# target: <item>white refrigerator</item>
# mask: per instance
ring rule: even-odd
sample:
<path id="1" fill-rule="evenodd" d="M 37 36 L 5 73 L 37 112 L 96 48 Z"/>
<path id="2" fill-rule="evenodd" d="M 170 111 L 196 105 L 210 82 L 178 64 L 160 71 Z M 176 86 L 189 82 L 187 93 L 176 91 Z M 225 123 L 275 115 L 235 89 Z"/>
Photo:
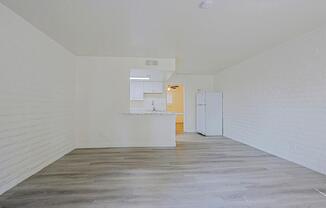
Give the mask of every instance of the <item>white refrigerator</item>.
<path id="1" fill-rule="evenodd" d="M 197 92 L 196 99 L 196 126 L 197 132 L 203 135 L 208 136 L 214 136 L 223 135 L 223 114 L 222 109 L 223 111 L 223 104 L 222 100 L 223 96 L 221 92 L 213 92 L 201 90 Z"/>

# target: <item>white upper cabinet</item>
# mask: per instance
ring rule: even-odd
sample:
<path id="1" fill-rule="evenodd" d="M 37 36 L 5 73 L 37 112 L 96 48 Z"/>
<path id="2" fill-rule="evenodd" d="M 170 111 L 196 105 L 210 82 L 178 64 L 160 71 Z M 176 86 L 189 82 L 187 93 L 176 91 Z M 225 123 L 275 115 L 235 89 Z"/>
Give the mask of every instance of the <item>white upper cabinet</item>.
<path id="1" fill-rule="evenodd" d="M 144 100 L 144 87 L 143 82 L 134 81 L 130 81 L 130 100 Z"/>
<path id="2" fill-rule="evenodd" d="M 161 82 L 143 82 L 143 85 L 144 93 L 163 93 L 163 83 Z"/>
<path id="3" fill-rule="evenodd" d="M 152 82 L 134 81 L 130 81 L 130 100 L 136 101 L 139 100 L 144 100 L 144 94 L 148 93 L 159 94 L 159 93 L 163 93 L 163 83 L 161 82 Z"/>

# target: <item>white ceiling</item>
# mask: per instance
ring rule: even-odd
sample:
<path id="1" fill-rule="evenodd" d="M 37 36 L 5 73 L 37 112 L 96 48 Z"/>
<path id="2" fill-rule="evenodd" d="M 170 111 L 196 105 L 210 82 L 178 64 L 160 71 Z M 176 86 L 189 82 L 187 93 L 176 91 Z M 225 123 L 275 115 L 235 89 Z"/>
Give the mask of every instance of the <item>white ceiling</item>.
<path id="1" fill-rule="evenodd" d="M 214 0 L 213 6 L 209 9 L 198 9 L 199 0 L 0 0 L 4 4 L 26 19 L 75 54 L 86 56 L 120 56 L 170 58 L 177 57 L 177 73 L 212 73 L 242 61 L 260 52 L 292 38 L 326 24 L 326 0 Z"/>

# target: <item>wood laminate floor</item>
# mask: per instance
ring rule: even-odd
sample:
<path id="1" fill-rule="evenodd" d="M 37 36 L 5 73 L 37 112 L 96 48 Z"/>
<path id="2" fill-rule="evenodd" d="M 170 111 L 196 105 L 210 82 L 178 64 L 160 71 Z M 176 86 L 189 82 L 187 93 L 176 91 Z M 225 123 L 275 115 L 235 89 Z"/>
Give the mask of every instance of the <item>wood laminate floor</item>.
<path id="1" fill-rule="evenodd" d="M 0 207 L 5 208 L 21 207 L 32 208 L 178 208 L 278 208 L 326 208 L 326 176 L 317 173 L 287 161 L 226 138 L 206 138 L 193 134 L 186 134 L 178 137 L 177 149 L 129 148 L 91 149 L 75 150 L 12 189 L 0 197 Z"/>

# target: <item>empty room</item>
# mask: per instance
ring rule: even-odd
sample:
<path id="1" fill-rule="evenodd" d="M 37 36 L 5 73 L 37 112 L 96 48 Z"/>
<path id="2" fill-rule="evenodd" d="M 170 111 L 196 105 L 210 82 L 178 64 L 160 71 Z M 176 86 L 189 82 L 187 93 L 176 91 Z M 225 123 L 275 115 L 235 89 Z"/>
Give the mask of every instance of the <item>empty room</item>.
<path id="1" fill-rule="evenodd" d="M 0 0 L 0 208 L 255 208 L 326 208 L 326 0 L 320 0 Z"/>

